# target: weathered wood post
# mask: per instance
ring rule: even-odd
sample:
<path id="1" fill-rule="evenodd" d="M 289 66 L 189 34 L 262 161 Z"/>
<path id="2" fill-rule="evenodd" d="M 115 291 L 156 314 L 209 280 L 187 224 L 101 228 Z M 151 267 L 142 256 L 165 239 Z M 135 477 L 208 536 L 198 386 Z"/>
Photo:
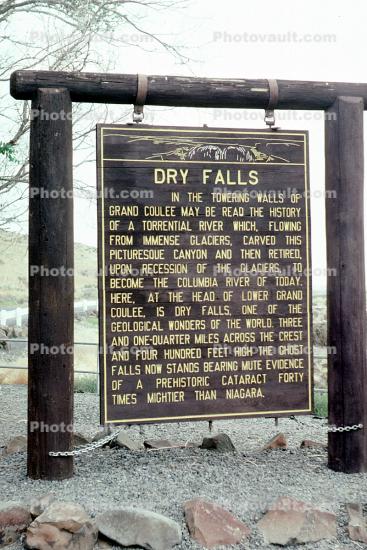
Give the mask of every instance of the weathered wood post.
<path id="1" fill-rule="evenodd" d="M 35 479 L 61 479 L 71 477 L 73 473 L 73 459 L 69 457 L 50 457 L 48 451 L 67 451 L 71 448 L 73 415 L 73 336 L 74 294 L 72 164 L 72 130 L 70 93 L 65 89 L 51 89 L 39 89 L 32 103 L 33 118 L 31 125 L 30 164 L 29 261 L 29 336 L 28 353 L 29 357 L 28 416 L 28 475 Z"/>
<path id="2" fill-rule="evenodd" d="M 348 473 L 367 472 L 367 384 L 366 361 L 366 302 L 365 293 L 363 172 L 363 115 L 364 103 L 362 98 L 352 97 L 338 97 L 326 113 L 326 191 L 336 193 L 334 198 L 326 197 L 327 257 L 328 270 L 335 270 L 335 275 L 329 272 L 327 282 L 328 330 L 328 345 L 329 423 L 338 427 L 344 427 L 363 424 L 363 429 L 329 433 L 329 467 L 334 470 Z M 329 352 L 335 347 L 335 353 Z"/>

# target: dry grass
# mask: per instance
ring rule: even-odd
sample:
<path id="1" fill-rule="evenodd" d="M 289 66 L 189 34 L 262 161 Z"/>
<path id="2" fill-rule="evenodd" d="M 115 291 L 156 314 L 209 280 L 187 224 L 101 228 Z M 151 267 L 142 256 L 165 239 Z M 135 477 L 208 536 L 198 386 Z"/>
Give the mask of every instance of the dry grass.
<path id="1" fill-rule="evenodd" d="M 28 300 L 28 236 L 2 230 L 0 231 L 0 269 L 1 273 L 0 286 L 0 309 L 7 308 L 11 309 L 19 306 L 26 307 Z M 95 248 L 78 243 L 75 243 L 75 286 L 76 290 L 75 297 L 76 300 L 88 299 L 97 300 L 97 252 Z"/>

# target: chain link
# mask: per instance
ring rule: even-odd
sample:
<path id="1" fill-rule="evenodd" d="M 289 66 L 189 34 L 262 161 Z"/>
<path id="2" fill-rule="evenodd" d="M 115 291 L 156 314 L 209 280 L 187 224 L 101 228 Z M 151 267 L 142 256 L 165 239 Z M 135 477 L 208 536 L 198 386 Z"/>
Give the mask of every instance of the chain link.
<path id="1" fill-rule="evenodd" d="M 49 456 L 59 457 L 78 456 L 85 453 L 93 452 L 95 449 L 100 448 L 116 439 L 122 430 L 120 430 L 103 438 L 98 441 L 77 448 L 72 451 L 53 451 L 49 452 Z M 328 433 L 337 433 L 355 431 L 363 429 L 363 424 L 358 424 L 350 426 L 334 426 L 336 425 L 328 426 Z"/>
<path id="2" fill-rule="evenodd" d="M 82 454 L 92 452 L 96 449 L 102 447 L 106 444 L 112 441 L 118 437 L 122 430 L 113 433 L 95 442 L 77 448 L 72 451 L 53 451 L 49 452 L 49 456 L 59 457 L 78 456 Z"/>
<path id="3" fill-rule="evenodd" d="M 328 432 L 336 433 L 337 432 L 346 432 L 355 431 L 359 430 L 363 428 L 363 424 L 357 424 L 359 425 L 346 426 L 342 426 L 338 427 L 334 425 L 330 426 L 328 426 Z"/>

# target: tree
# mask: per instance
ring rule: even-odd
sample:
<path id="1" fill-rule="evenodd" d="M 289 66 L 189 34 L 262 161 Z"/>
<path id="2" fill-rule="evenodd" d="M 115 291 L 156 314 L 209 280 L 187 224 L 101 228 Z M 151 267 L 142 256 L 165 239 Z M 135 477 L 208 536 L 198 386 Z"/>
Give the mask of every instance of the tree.
<path id="1" fill-rule="evenodd" d="M 93 70 L 102 72 L 113 70 L 112 48 L 118 51 L 121 47 L 132 46 L 151 51 L 158 46 L 177 58 L 180 63 L 188 60 L 182 53 L 182 49 L 176 47 L 149 30 L 149 10 L 181 9 L 186 6 L 186 0 L 4 0 L 0 6 L 0 118 L 4 136 L 0 138 L 0 226 L 6 227 L 16 219 L 20 220 L 27 207 L 25 200 L 28 190 L 28 143 L 27 136 L 29 131 L 31 111 L 29 102 L 12 102 L 9 98 L 9 79 L 11 72 L 17 69 L 41 69 L 65 71 Z M 91 160 L 92 135 L 96 121 L 103 122 L 108 113 L 108 106 L 83 105 L 74 105 L 74 148 L 77 152 L 76 167 Z M 25 32 L 17 30 L 25 20 L 31 29 Z M 76 178 L 76 186 L 85 190 L 85 182 Z M 126 111 L 112 121 L 118 122 L 126 118 Z M 132 34 L 142 38 L 138 41 L 132 39 Z"/>

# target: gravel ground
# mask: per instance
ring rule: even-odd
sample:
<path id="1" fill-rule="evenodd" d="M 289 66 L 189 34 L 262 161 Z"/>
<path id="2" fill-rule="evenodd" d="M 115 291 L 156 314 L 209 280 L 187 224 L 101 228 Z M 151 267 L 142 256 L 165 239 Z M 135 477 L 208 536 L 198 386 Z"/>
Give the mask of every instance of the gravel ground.
<path id="1" fill-rule="evenodd" d="M 132 453 L 121 449 L 99 449 L 88 455 L 77 457 L 75 463 L 75 477 L 71 480 L 56 482 L 34 481 L 27 479 L 25 452 L 0 458 L 0 500 L 27 500 L 51 491 L 61 499 L 72 500 L 83 505 L 91 515 L 123 505 L 137 506 L 161 513 L 179 522 L 183 530 L 182 549 L 200 549 L 189 537 L 183 518 L 183 503 L 187 500 L 199 496 L 212 500 L 226 508 L 253 529 L 250 539 L 236 548 L 263 549 L 275 547 L 265 544 L 256 528 L 256 524 L 268 507 L 277 497 L 286 495 L 309 502 L 317 507 L 338 513 L 338 541 L 324 541 L 303 546 L 304 549 L 323 549 L 367 548 L 367 545 L 351 542 L 347 535 L 344 504 L 349 501 L 367 502 L 367 474 L 348 475 L 332 472 L 327 467 L 327 453 L 322 450 L 299 449 L 302 439 L 311 439 L 326 443 L 326 421 L 309 417 L 298 417 L 297 420 L 280 419 L 278 429 L 274 424 L 274 419 L 215 421 L 212 433 L 225 432 L 230 436 L 237 449 L 234 453 L 222 453 L 191 448 Z M 4 386 L 0 387 L 0 448 L 12 437 L 25 433 L 26 403 L 26 388 L 22 386 Z M 166 438 L 183 442 L 188 440 L 199 442 L 208 434 L 208 422 L 193 423 L 163 424 L 129 428 L 129 436 L 140 441 L 149 438 Z M 76 429 L 87 435 L 94 435 L 98 429 L 98 397 L 93 394 L 75 394 Z M 286 434 L 290 449 L 265 452 L 259 449 L 279 431 Z M 11 546 L 8 550 L 18 550 L 19 546 Z"/>

